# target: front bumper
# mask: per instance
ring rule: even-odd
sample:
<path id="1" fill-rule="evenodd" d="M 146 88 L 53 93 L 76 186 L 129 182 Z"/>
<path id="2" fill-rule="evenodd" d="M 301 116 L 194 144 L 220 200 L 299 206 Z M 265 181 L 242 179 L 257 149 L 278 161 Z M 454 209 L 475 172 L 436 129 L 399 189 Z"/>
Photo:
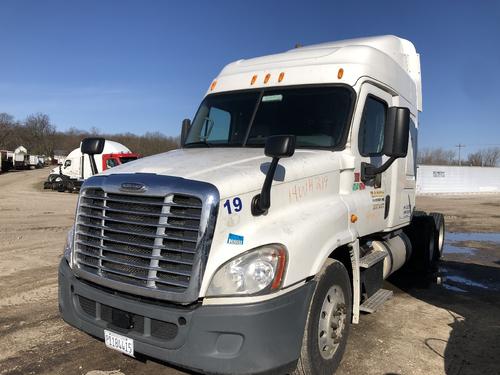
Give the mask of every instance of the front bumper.
<path id="1" fill-rule="evenodd" d="M 67 323 L 103 340 L 105 328 L 134 339 L 135 351 L 160 360 L 205 373 L 232 374 L 284 373 L 295 365 L 300 353 L 307 313 L 314 286 L 312 281 L 288 293 L 263 302 L 249 304 L 184 307 L 148 300 L 139 299 L 129 295 L 119 294 L 76 278 L 63 257 L 59 269 L 59 307 L 63 318 Z M 125 328 L 122 323 L 124 315 L 132 323 Z"/>

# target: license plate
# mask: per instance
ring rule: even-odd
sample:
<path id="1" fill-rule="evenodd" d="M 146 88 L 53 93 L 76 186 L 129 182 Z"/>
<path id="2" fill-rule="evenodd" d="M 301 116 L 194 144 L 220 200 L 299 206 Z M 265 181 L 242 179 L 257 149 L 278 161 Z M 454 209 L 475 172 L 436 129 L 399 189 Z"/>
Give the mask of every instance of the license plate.
<path id="1" fill-rule="evenodd" d="M 107 330 L 104 330 L 105 345 L 110 348 L 121 352 L 127 355 L 134 357 L 134 340 L 129 338 Z"/>

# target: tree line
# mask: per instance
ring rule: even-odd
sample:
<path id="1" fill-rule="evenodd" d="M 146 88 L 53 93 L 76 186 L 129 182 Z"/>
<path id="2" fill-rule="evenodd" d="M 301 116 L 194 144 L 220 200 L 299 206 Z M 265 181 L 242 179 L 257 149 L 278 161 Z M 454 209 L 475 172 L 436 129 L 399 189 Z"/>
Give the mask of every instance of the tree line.
<path id="1" fill-rule="evenodd" d="M 101 133 L 98 129 L 93 128 L 89 131 L 85 131 L 74 128 L 64 131 L 58 131 L 56 127 L 50 120 L 49 116 L 42 113 L 38 113 L 30 115 L 23 121 L 16 120 L 14 117 L 6 113 L 0 113 L 0 149 L 13 150 L 22 144 L 26 148 L 30 154 L 37 155 L 53 156 L 55 151 L 63 150 L 66 154 L 79 147 L 82 138 L 92 136 L 97 136 L 122 143 L 132 151 L 143 156 L 151 155 L 171 150 L 179 147 L 179 137 L 166 136 L 160 132 L 148 132 L 143 135 L 138 135 L 130 133 L 110 134 Z"/>
<path id="2" fill-rule="evenodd" d="M 500 147 L 488 147 L 469 154 L 461 160 L 458 159 L 456 151 L 452 150 L 448 150 L 441 148 L 429 148 L 423 149 L 418 152 L 417 161 L 418 164 L 431 165 L 453 165 L 472 166 L 495 167 L 500 163 Z"/>
<path id="3" fill-rule="evenodd" d="M 0 113 L 0 149 L 13 150 L 21 145 L 25 146 L 31 154 L 38 155 L 53 156 L 55 150 L 61 150 L 67 153 L 78 147 L 83 138 L 91 136 L 98 136 L 124 144 L 132 151 L 143 156 L 151 155 L 174 149 L 179 147 L 179 137 L 167 136 L 159 132 L 148 132 L 143 135 L 138 135 L 130 133 L 110 134 L 101 133 L 98 129 L 93 128 L 89 131 L 85 131 L 74 128 L 64 131 L 58 131 L 55 125 L 50 120 L 48 115 L 41 113 L 31 114 L 23 121 L 16 120 L 13 116 L 6 113 Z M 427 148 L 419 151 L 417 158 L 418 164 L 435 165 L 459 165 L 456 151 L 442 148 Z M 461 165 L 492 167 L 498 165 L 500 161 L 500 147 L 489 147 L 469 154 L 461 161 Z"/>

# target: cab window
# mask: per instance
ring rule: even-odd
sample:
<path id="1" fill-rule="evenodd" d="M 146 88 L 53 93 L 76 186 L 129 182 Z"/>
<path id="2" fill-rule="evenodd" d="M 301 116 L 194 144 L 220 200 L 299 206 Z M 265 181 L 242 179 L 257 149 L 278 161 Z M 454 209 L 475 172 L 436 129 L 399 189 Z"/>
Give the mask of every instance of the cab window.
<path id="1" fill-rule="evenodd" d="M 379 156 L 382 154 L 384 139 L 384 130 L 386 118 L 387 107 L 386 103 L 372 96 L 368 96 L 366 100 L 362 118 L 359 131 L 359 149 L 362 156 Z"/>
<path id="2" fill-rule="evenodd" d="M 109 158 L 111 159 L 106 160 L 106 165 L 107 169 L 112 168 L 120 164 L 118 160 L 114 158 Z"/>

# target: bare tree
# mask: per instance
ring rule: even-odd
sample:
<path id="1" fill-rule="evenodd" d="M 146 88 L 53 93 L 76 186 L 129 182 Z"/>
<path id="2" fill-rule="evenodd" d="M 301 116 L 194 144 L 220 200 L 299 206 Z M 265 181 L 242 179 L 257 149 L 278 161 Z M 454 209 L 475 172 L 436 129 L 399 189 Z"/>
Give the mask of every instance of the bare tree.
<path id="1" fill-rule="evenodd" d="M 11 136 L 12 138 L 12 133 L 14 125 L 15 124 L 13 116 L 10 115 L 6 113 L 0 113 L 0 149 L 7 148 L 8 148 L 8 141 Z"/>
<path id="2" fill-rule="evenodd" d="M 472 166 L 484 166 L 484 156 L 482 152 L 480 151 L 476 151 L 478 152 L 470 153 L 468 156 L 468 163 Z"/>
<path id="3" fill-rule="evenodd" d="M 53 154 L 56 129 L 50 122 L 49 115 L 38 113 L 27 117 L 24 124 L 26 138 L 25 141 L 25 145 L 30 153 L 36 154 L 51 155 Z"/>
<path id="4" fill-rule="evenodd" d="M 500 147 L 492 147 L 483 149 L 468 155 L 468 160 L 471 166 L 475 166 L 494 167 L 498 165 L 500 161 Z"/>
<path id="5" fill-rule="evenodd" d="M 54 149 L 69 152 L 78 147 L 83 138 L 97 135 L 106 139 L 113 140 L 122 143 L 133 151 L 143 156 L 146 156 L 163 152 L 178 148 L 179 144 L 179 137 L 175 137 L 167 136 L 159 132 L 155 132 L 147 133 L 141 136 L 130 133 L 114 134 L 104 134 L 98 129 L 93 127 L 88 131 L 83 131 L 73 127 L 63 132 L 57 131 L 55 126 L 51 123 L 48 115 L 40 113 L 34 114 L 27 117 L 24 123 L 20 123 L 8 114 L 0 113 L 0 148 L 6 148 L 12 150 L 20 145 L 24 145 L 28 149 L 28 153 L 39 154 L 52 155 Z"/>
<path id="6" fill-rule="evenodd" d="M 418 164 L 433 165 L 453 165 L 457 164 L 456 155 L 455 151 L 451 150 L 446 150 L 442 148 L 429 148 L 420 150 L 418 156 L 417 160 Z"/>

